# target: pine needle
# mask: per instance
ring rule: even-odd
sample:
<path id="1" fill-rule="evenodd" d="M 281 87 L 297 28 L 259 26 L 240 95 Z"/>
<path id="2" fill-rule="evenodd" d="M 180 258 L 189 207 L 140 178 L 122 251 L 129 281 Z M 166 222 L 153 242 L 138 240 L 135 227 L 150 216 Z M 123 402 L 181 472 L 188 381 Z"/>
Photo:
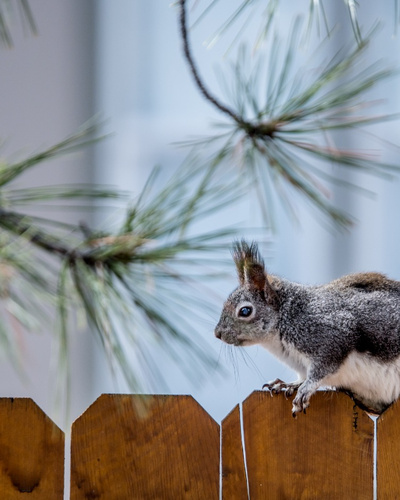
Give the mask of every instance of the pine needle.
<path id="1" fill-rule="evenodd" d="M 15 28 L 14 18 L 19 15 L 20 21 L 23 27 L 27 29 L 32 35 L 36 35 L 38 30 L 37 29 L 36 23 L 28 0 L 0 0 L 0 42 L 7 48 L 12 48 L 14 44 L 12 32 Z"/>

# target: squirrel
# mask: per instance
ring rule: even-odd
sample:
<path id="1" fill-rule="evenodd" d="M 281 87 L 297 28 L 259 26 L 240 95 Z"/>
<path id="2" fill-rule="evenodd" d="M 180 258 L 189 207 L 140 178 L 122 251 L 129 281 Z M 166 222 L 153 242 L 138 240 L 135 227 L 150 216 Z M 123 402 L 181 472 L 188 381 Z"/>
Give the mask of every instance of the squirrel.
<path id="1" fill-rule="evenodd" d="M 255 242 L 249 244 L 243 240 L 234 244 L 232 255 L 238 273 L 239 285 L 229 296 L 224 304 L 220 319 L 215 329 L 215 336 L 224 342 L 236 346 L 261 345 L 298 373 L 298 380 L 289 384 L 277 379 L 262 386 L 274 393 L 285 392 L 289 397 L 298 391 L 293 400 L 292 413 L 295 417 L 309 406 L 311 396 L 321 387 L 329 387 L 349 393 L 359 406 L 374 413 L 381 413 L 400 396 L 400 281 L 391 280 L 381 273 L 365 273 L 351 274 L 323 285 L 302 285 L 268 274 Z"/>

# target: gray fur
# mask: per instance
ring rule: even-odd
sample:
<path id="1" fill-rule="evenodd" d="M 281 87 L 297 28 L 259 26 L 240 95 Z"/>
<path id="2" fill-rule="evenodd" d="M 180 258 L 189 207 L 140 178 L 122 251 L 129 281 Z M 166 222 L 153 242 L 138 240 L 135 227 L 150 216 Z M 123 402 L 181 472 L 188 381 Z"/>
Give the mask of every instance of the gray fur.
<path id="1" fill-rule="evenodd" d="M 363 273 L 346 276 L 325 285 L 315 286 L 304 286 L 267 274 L 256 244 L 248 245 L 244 240 L 235 244 L 233 256 L 238 271 L 239 287 L 228 297 L 214 334 L 226 343 L 238 346 L 260 344 L 299 373 L 299 381 L 287 385 L 278 380 L 265 386 L 276 392 L 286 389 L 290 395 L 299 384 L 298 392 L 293 402 L 293 414 L 303 411 L 308 407 L 311 395 L 321 386 L 334 386 L 352 393 L 358 402 L 373 411 L 380 412 L 400 396 L 400 282 L 391 280 L 378 273 Z M 239 316 L 252 310 L 251 314 L 246 317 Z"/>

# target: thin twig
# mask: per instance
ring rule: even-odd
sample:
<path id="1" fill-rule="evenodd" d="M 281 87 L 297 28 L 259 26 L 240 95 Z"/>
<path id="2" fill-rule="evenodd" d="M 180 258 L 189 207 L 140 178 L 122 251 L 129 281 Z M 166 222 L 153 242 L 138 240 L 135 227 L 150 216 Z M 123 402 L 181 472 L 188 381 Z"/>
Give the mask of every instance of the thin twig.
<path id="1" fill-rule="evenodd" d="M 180 0 L 180 27 L 183 44 L 184 53 L 195 81 L 200 91 L 204 97 L 222 112 L 228 115 L 235 120 L 238 124 L 242 126 L 245 124 L 245 120 L 228 107 L 223 104 L 208 91 L 199 74 L 191 52 L 188 37 L 187 23 L 186 6 L 186 0 Z"/>

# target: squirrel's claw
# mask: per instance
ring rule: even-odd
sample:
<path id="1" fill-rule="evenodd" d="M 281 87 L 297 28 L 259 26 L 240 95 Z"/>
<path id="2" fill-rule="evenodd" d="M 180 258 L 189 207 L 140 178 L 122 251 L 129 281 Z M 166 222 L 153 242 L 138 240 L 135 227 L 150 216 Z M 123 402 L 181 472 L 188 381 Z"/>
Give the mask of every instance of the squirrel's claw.
<path id="1" fill-rule="evenodd" d="M 292 414 L 293 416 L 297 414 L 298 413 L 302 413 L 306 414 L 307 407 L 308 409 L 310 396 L 306 394 L 299 394 L 299 392 L 293 401 Z"/>
<path id="2" fill-rule="evenodd" d="M 270 391 L 274 393 L 276 393 L 280 392 L 285 385 L 286 385 L 285 382 L 278 378 L 273 381 L 263 384 L 262 389 L 265 389 Z"/>

